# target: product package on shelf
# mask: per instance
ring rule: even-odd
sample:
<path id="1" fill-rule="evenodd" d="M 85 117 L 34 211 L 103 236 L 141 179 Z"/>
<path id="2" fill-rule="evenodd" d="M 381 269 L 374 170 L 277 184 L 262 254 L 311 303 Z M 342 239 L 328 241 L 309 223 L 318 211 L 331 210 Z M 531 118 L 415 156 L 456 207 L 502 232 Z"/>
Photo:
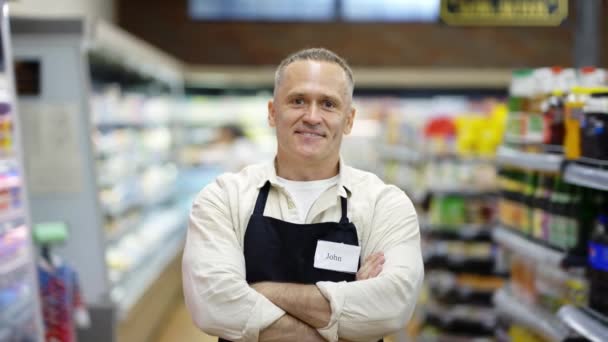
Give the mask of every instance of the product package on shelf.
<path id="1" fill-rule="evenodd" d="M 495 321 L 491 298 L 495 290 L 503 286 L 503 271 L 495 262 L 495 249 L 491 239 L 491 232 L 497 217 L 497 177 L 494 156 L 503 136 L 507 111 L 506 106 L 495 100 L 471 100 L 464 98 L 436 98 L 427 99 L 367 99 L 366 110 L 374 112 L 380 123 L 379 135 L 376 142 L 379 168 L 377 172 L 386 182 L 395 184 L 403 189 L 418 206 L 422 237 L 422 245 L 426 274 L 426 285 L 407 333 L 414 338 L 426 340 L 482 340 L 492 338 Z"/>
<path id="2" fill-rule="evenodd" d="M 605 70 L 590 67 L 579 69 L 547 68 L 515 71 L 512 80 L 505 143 L 498 153 L 500 194 L 498 213 L 501 228 L 493 236 L 501 247 L 500 255 L 510 267 L 511 278 L 505 290 L 494 300 L 506 323 L 505 328 L 517 336 L 533 336 L 537 339 L 558 340 L 565 338 L 570 333 L 567 327 L 585 337 L 596 341 L 598 335 L 584 335 L 592 331 L 608 338 L 608 325 L 601 319 L 596 320 L 585 312 L 593 309 L 598 316 L 607 314 L 604 303 L 606 278 L 605 255 L 606 210 L 608 203 L 608 168 L 606 126 L 608 115 L 608 78 Z M 536 312 L 536 317 L 528 315 L 517 315 L 521 311 Z M 595 329 L 584 329 L 587 323 Z"/>

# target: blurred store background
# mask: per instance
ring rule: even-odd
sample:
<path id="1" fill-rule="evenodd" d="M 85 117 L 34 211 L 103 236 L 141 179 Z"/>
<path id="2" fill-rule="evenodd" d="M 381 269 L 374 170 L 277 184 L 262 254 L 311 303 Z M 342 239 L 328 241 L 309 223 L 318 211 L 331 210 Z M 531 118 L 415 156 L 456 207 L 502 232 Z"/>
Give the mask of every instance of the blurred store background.
<path id="1" fill-rule="evenodd" d="M 274 68 L 287 54 L 306 47 L 326 47 L 345 57 L 353 67 L 356 81 L 355 103 L 358 113 L 352 134 L 344 140 L 342 155 L 350 165 L 372 172 L 403 189 L 418 208 L 426 272 L 425 286 L 412 321 L 385 341 L 608 341 L 608 70 L 608 1 L 596 0 L 264 0 L 33 0 L 7 1 L 2 1 L 0 83 L 0 341 L 172 342 L 217 340 L 198 331 L 187 314 L 181 291 L 181 256 L 190 206 L 196 193 L 222 172 L 238 170 L 248 164 L 272 158 L 276 147 L 274 133 L 267 123 L 267 102 L 272 96 Z"/>

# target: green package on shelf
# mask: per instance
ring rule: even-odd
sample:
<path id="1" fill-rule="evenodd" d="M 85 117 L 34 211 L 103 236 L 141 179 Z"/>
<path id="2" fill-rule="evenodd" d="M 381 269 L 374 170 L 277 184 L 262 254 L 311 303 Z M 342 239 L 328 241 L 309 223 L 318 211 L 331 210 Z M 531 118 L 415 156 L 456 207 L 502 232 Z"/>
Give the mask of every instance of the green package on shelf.
<path id="1" fill-rule="evenodd" d="M 42 222 L 34 225 L 33 234 L 34 241 L 38 244 L 43 245 L 55 244 L 64 242 L 68 237 L 68 232 L 67 225 L 63 222 Z"/>

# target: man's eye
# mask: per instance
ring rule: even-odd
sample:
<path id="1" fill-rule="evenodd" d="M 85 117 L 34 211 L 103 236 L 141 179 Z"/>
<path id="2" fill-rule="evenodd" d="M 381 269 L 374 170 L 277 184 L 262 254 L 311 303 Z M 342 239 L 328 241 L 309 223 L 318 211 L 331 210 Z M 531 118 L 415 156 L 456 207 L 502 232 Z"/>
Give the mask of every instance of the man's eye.
<path id="1" fill-rule="evenodd" d="M 327 100 L 323 102 L 324 107 L 329 108 L 333 108 L 335 107 L 335 103 L 331 101 Z"/>
<path id="2" fill-rule="evenodd" d="M 304 104 L 304 100 L 300 98 L 297 98 L 292 101 L 295 105 L 302 105 Z"/>

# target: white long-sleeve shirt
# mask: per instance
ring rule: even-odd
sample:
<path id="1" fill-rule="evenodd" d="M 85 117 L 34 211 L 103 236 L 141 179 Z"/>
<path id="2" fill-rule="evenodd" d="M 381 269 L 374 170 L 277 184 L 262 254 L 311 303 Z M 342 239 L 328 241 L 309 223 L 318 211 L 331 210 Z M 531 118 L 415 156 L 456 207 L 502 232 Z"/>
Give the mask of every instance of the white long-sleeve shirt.
<path id="1" fill-rule="evenodd" d="M 195 200 L 191 211 L 186 244 L 183 259 L 183 286 L 187 306 L 196 325 L 205 332 L 234 341 L 257 341 L 260 332 L 280 318 L 285 312 L 247 285 L 243 251 L 245 231 L 260 189 L 267 180 L 272 185 L 263 215 L 291 222 L 298 222 L 298 212 L 290 195 L 278 181 L 273 162 L 248 166 L 239 173 L 223 174 L 202 190 Z M 306 218 L 306 223 L 337 222 L 341 215 L 340 196 L 348 196 L 348 218 L 356 225 L 362 260 L 372 253 L 383 251 L 386 260 L 381 274 L 376 278 L 360 281 L 338 283 L 322 281 L 315 284 L 329 302 L 332 312 L 329 324 L 318 331 L 328 340 L 337 341 L 338 337 L 354 341 L 373 341 L 402 328 L 411 316 L 415 306 L 424 273 L 420 245 L 420 236 L 416 212 L 409 198 L 397 187 L 385 184 L 375 175 L 349 167 L 340 161 L 339 183 L 325 191 L 313 205 Z"/>

